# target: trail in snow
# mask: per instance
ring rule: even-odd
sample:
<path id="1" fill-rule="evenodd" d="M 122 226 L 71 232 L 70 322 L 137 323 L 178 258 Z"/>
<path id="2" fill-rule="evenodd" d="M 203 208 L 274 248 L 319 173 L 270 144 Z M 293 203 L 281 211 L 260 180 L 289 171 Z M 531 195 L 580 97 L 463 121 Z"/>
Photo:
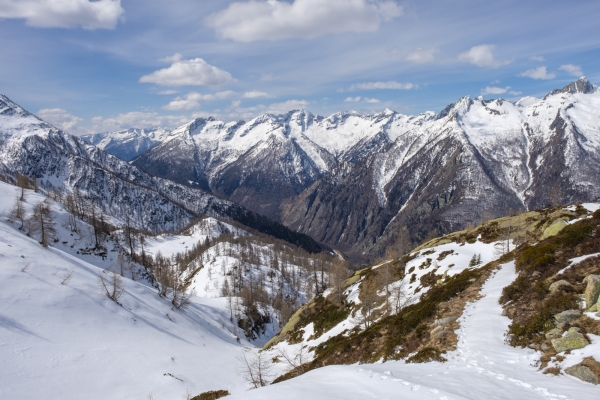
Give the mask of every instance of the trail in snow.
<path id="1" fill-rule="evenodd" d="M 460 321 L 461 327 L 457 332 L 459 340 L 457 350 L 447 355 L 449 361 L 445 363 L 409 364 L 394 362 L 367 365 L 331 366 L 315 370 L 295 379 L 242 394 L 234 395 L 231 399 L 258 399 L 265 400 L 285 398 L 291 400 L 309 399 L 314 400 L 337 399 L 351 400 L 366 399 L 446 400 L 463 399 L 548 399 L 583 400 L 600 398 L 600 387 L 578 381 L 570 377 L 545 375 L 533 365 L 539 356 L 534 350 L 513 348 L 504 343 L 504 335 L 510 322 L 508 318 L 501 315 L 502 308 L 497 302 L 502 290 L 516 278 L 514 263 L 504 264 L 487 282 L 482 289 L 483 298 L 468 305 Z"/>

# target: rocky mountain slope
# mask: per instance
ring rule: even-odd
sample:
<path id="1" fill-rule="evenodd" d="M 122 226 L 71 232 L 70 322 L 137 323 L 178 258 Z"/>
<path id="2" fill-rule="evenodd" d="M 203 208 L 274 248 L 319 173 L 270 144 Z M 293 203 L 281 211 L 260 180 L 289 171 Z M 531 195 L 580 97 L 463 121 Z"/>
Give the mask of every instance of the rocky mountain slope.
<path id="1" fill-rule="evenodd" d="M 308 236 L 291 231 L 282 225 L 231 202 L 227 201 L 201 190 L 149 175 L 141 170 L 95 147 L 48 124 L 25 110 L 6 97 L 0 95 L 0 172 L 5 180 L 14 182 L 19 174 L 35 179 L 36 183 L 43 187 L 80 192 L 84 198 L 92 202 L 107 215 L 122 223 L 126 215 L 132 225 L 138 228 L 156 232 L 180 229 L 202 215 L 216 216 L 237 221 L 249 227 L 304 247 L 310 251 L 320 251 L 321 247 Z"/>
<path id="2" fill-rule="evenodd" d="M 434 239 L 398 259 L 390 259 L 356 273 L 298 311 L 277 337 L 265 346 L 266 358 L 280 358 L 283 362 L 288 354 L 303 362 L 285 370 L 274 382 L 282 382 L 316 369 L 312 377 L 329 373 L 316 371 L 325 366 L 382 363 L 404 375 L 416 370 L 409 364 L 432 363 L 448 363 L 452 369 L 467 361 L 480 373 L 517 382 L 539 375 L 569 375 L 593 384 L 600 383 L 600 365 L 596 352 L 600 343 L 600 316 L 599 312 L 600 276 L 597 229 L 600 218 L 600 204 L 588 203 L 569 207 L 553 207 L 490 221 L 477 227 Z M 565 378 L 553 390 L 565 387 Z M 403 360 L 400 367 L 392 360 Z M 264 393 L 274 393 L 279 389 L 270 389 Z M 598 390 L 590 388 L 590 396 Z M 432 366 L 423 369 L 439 370 Z"/>
<path id="3" fill-rule="evenodd" d="M 213 119 L 198 119 L 174 131 L 160 144 L 135 158 L 132 163 L 151 174 L 176 180 L 187 185 L 200 187 L 279 220 L 286 225 L 343 251 L 356 259 L 369 259 L 383 254 L 391 244 L 406 251 L 427 237 L 449 232 L 490 218 L 549 205 L 597 200 L 600 195 L 600 179 L 595 172 L 600 166 L 600 118 L 597 111 L 600 103 L 600 91 L 584 78 L 552 92 L 543 99 L 525 98 L 518 102 L 465 97 L 436 115 L 430 112 L 414 117 L 402 115 L 389 110 L 372 116 L 341 112 L 325 118 L 301 110 L 278 116 L 266 114 L 247 122 L 224 123 Z"/>

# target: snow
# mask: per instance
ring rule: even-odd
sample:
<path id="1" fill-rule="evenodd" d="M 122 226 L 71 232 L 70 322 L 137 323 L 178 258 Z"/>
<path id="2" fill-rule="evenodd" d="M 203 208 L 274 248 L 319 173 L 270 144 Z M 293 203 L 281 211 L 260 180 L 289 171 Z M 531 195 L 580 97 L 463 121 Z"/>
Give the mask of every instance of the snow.
<path id="1" fill-rule="evenodd" d="M 590 254 L 574 258 L 569 260 L 569 264 L 558 272 L 557 275 L 561 275 L 562 274 L 570 268 L 575 265 L 580 263 L 585 260 L 593 257 L 600 256 L 600 253 L 592 253 L 594 254 Z"/>
<path id="2" fill-rule="evenodd" d="M 457 350 L 446 355 L 448 363 L 406 364 L 402 362 L 340 366 L 330 366 L 314 370 L 292 380 L 245 393 L 232 395 L 230 400 L 243 399 L 309 399 L 313 400 L 338 399 L 350 400 L 355 399 L 447 399 L 576 399 L 580 400 L 597 399 L 600 394 L 600 388 L 580 382 L 567 376 L 544 375 L 533 365 L 540 356 L 532 350 L 510 347 L 504 343 L 504 335 L 510 322 L 508 318 L 501 315 L 502 310 L 498 302 L 502 289 L 513 281 L 516 277 L 513 263 L 503 265 L 485 284 L 482 291 L 484 297 L 476 302 L 468 304 L 457 332 L 459 339 Z M 588 351 L 597 351 L 594 338 L 594 344 Z"/>
<path id="3" fill-rule="evenodd" d="M 241 345 L 251 345 L 243 340 L 238 345 L 229 322 L 224 299 L 209 299 L 193 298 L 190 308 L 185 311 L 173 311 L 168 300 L 159 297 L 155 289 L 124 278 L 125 294 L 119 299 L 122 308 L 104 295 L 98 286 L 98 277 L 102 270 L 57 248 L 44 249 L 34 240 L 25 236 L 7 224 L 0 222 L 0 357 L 3 361 L 0 370 L 0 398 L 15 399 L 55 398 L 122 399 L 145 398 L 150 392 L 159 399 L 180 399 L 188 388 L 196 394 L 209 390 L 227 389 L 231 392 L 244 392 L 246 385 L 235 371 L 236 358 L 241 352 Z M 61 284 L 70 272 L 73 278 Z M 172 374 L 182 381 L 165 374 Z"/>

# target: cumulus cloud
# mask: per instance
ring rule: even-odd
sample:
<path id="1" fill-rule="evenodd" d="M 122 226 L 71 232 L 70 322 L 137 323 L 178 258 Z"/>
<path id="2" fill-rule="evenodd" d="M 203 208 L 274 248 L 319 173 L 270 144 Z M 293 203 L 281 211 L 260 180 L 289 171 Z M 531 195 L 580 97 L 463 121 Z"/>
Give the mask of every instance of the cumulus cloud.
<path id="1" fill-rule="evenodd" d="M 197 109 L 201 106 L 200 102 L 205 101 L 210 101 L 227 99 L 236 93 L 232 91 L 223 91 L 212 94 L 202 94 L 195 92 L 191 92 L 184 96 L 180 96 L 171 101 L 170 103 L 162 107 L 163 109 L 175 111 L 184 110 L 188 110 Z"/>
<path id="2" fill-rule="evenodd" d="M 304 100 L 288 100 L 288 101 L 277 103 L 272 104 L 267 107 L 267 112 L 275 114 L 283 114 L 293 110 L 303 109 L 307 107 L 309 103 Z"/>
<path id="3" fill-rule="evenodd" d="M 537 68 L 527 70 L 527 71 L 521 73 L 519 76 L 524 77 L 529 77 L 534 79 L 538 79 L 547 80 L 555 78 L 556 74 L 554 73 L 550 73 L 548 72 L 546 66 L 542 66 Z"/>
<path id="4" fill-rule="evenodd" d="M 162 95 L 172 95 L 178 93 L 178 91 L 174 90 L 163 90 L 165 91 L 161 91 L 157 92 L 157 94 Z"/>
<path id="5" fill-rule="evenodd" d="M 295 0 L 291 2 L 273 0 L 265 1 L 249 1 L 232 3 L 225 9 L 211 15 L 206 19 L 206 23 L 215 29 L 218 36 L 240 42 L 249 42 L 263 40 L 278 40 L 292 38 L 312 38 L 328 34 L 351 32 L 373 32 L 377 30 L 382 22 L 398 17 L 403 14 L 403 7 L 391 0 Z"/>
<path id="6" fill-rule="evenodd" d="M 361 99 L 361 97 L 359 96 L 355 97 L 348 97 L 344 99 L 344 102 L 359 102 Z"/>
<path id="7" fill-rule="evenodd" d="M 175 54 L 160 61 L 171 62 L 171 66 L 141 77 L 139 82 L 144 83 L 153 83 L 166 86 L 180 86 L 193 85 L 198 86 L 202 85 L 209 86 L 219 86 L 233 81 L 231 74 L 216 67 L 209 64 L 201 58 L 197 58 L 188 60 L 184 60 L 180 54 Z"/>
<path id="8" fill-rule="evenodd" d="M 571 64 L 566 64 L 559 67 L 559 70 L 565 71 L 566 72 L 573 76 L 579 77 L 583 76 L 583 72 L 580 66 L 578 66 Z"/>
<path id="9" fill-rule="evenodd" d="M 536 61 L 541 62 L 545 61 L 545 58 L 542 56 L 532 56 L 531 59 L 532 61 Z"/>
<path id="10" fill-rule="evenodd" d="M 247 98 L 251 99 L 256 98 L 264 98 L 269 97 L 268 93 L 259 91 L 250 91 L 244 93 L 243 98 Z"/>
<path id="11" fill-rule="evenodd" d="M 368 103 L 378 103 L 381 101 L 375 98 L 365 98 L 365 101 Z"/>
<path id="12" fill-rule="evenodd" d="M 482 94 L 503 94 L 507 92 L 510 88 L 510 87 L 503 88 L 499 87 L 489 87 L 489 86 L 482 90 Z"/>
<path id="13" fill-rule="evenodd" d="M 385 82 L 379 81 L 381 82 L 367 82 L 358 84 L 354 84 L 350 86 L 349 90 L 352 91 L 357 89 L 368 90 L 384 89 L 397 90 L 408 90 L 417 88 L 418 86 L 411 83 L 402 83 L 394 81 L 389 81 Z"/>
<path id="14" fill-rule="evenodd" d="M 159 127 L 173 128 L 184 124 L 189 121 L 189 117 L 185 116 L 179 116 L 159 115 L 158 113 L 140 112 L 130 112 L 111 117 L 105 117 L 99 116 L 92 118 L 92 125 L 89 131 L 90 133 L 95 132 L 113 131 L 135 127 L 144 128 L 161 126 Z"/>
<path id="15" fill-rule="evenodd" d="M 466 61 L 477 66 L 481 67 L 485 67 L 496 68 L 510 63 L 510 61 L 501 61 L 496 59 L 493 53 L 495 46 L 493 45 L 484 44 L 475 46 L 466 52 L 459 54 L 459 60 Z"/>
<path id="16" fill-rule="evenodd" d="M 51 109 L 42 109 L 38 111 L 37 115 L 43 120 L 65 131 L 69 131 L 73 129 L 82 119 L 71 114 L 65 110 L 60 108 L 55 108 Z"/>
<path id="17" fill-rule="evenodd" d="M 435 61 L 435 54 L 439 51 L 435 48 L 416 48 L 409 53 L 406 57 L 407 60 L 416 63 L 427 63 Z"/>
<path id="18" fill-rule="evenodd" d="M 52 1 L 44 0 L 0 0 L 0 19 L 25 19 L 27 24 L 34 27 L 52 28 L 51 27 L 67 28 L 80 26 L 86 29 L 114 29 L 124 13 L 119 0 L 56 0 Z"/>
<path id="19" fill-rule="evenodd" d="M 509 86 L 503 88 L 501 87 L 489 87 L 489 86 L 484 89 L 481 92 L 482 95 L 490 94 L 494 95 L 503 94 L 507 93 L 515 96 L 521 94 L 521 92 L 510 90 L 512 88 Z"/>

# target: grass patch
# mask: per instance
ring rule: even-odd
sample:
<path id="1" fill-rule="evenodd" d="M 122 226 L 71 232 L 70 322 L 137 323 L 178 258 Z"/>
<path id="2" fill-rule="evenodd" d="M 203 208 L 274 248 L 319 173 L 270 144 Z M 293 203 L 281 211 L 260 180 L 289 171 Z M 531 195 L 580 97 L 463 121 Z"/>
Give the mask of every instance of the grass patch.
<path id="1" fill-rule="evenodd" d="M 205 392 L 197 396 L 195 396 L 190 400 L 216 400 L 223 397 L 230 395 L 230 393 L 226 390 L 218 390 L 216 391 L 211 391 Z"/>

